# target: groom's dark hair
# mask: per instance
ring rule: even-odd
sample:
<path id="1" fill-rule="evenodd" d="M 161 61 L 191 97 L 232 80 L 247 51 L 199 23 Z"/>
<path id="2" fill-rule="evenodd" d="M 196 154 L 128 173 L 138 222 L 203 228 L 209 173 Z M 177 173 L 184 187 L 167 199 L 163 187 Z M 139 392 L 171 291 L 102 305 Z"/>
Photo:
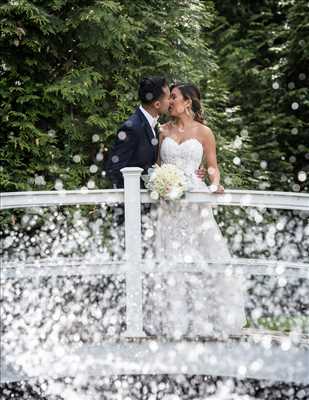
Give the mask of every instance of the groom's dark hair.
<path id="1" fill-rule="evenodd" d="M 164 95 L 163 88 L 168 85 L 168 83 L 165 77 L 155 76 L 151 76 L 149 77 L 145 77 L 140 81 L 138 93 L 141 103 L 146 105 L 158 100 Z"/>

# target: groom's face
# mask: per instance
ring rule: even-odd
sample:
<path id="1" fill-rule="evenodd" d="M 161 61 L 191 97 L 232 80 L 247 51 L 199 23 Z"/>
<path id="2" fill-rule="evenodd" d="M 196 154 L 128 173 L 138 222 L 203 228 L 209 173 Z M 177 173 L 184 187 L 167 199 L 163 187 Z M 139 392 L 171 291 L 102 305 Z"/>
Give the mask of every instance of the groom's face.
<path id="1" fill-rule="evenodd" d="M 163 94 L 160 99 L 156 102 L 156 107 L 159 115 L 168 113 L 170 97 L 170 90 L 168 86 L 164 86 L 162 90 L 163 90 Z"/>

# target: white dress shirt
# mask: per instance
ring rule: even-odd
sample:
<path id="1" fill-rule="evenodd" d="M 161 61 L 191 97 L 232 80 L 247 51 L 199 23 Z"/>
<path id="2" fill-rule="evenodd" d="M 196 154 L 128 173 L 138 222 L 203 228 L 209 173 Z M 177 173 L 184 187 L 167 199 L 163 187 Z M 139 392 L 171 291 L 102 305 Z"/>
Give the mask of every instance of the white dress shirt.
<path id="1" fill-rule="evenodd" d="M 155 117 L 154 117 L 148 112 L 140 105 L 139 107 L 142 112 L 145 116 L 153 132 L 155 138 L 156 136 L 156 134 L 154 129 L 156 125 L 159 118 L 159 116 Z"/>

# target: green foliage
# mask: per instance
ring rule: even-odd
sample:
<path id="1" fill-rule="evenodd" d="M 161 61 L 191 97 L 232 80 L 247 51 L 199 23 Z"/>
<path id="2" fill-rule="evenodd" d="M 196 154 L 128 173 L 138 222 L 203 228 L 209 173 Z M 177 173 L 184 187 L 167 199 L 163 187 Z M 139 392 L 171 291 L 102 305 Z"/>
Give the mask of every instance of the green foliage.
<path id="1" fill-rule="evenodd" d="M 221 111 L 228 94 L 218 78 L 214 52 L 210 49 L 207 34 L 213 22 L 214 12 L 212 1 L 203 2 L 199 0 L 143 1 L 132 2 L 128 0 L 82 1 L 36 1 L 16 0 L 0 6 L 0 42 L 2 58 L 0 68 L 1 133 L 4 145 L 1 151 L 2 168 L 1 185 L 3 191 L 62 188 L 73 189 L 83 186 L 104 188 L 108 184 L 102 176 L 104 157 L 118 126 L 138 104 L 136 94 L 138 81 L 144 74 L 165 74 L 170 81 L 176 80 L 192 81 L 201 86 L 205 96 L 206 115 L 221 144 L 219 156 L 227 165 L 231 160 L 232 152 L 225 146 L 227 138 L 220 140 L 220 120 L 225 118 Z M 92 173 L 89 168 L 94 163 L 97 167 Z M 237 182 L 237 172 L 235 168 L 235 177 Z"/>
<path id="2" fill-rule="evenodd" d="M 83 186 L 105 188 L 109 184 L 104 178 L 104 158 L 118 126 L 138 104 L 136 93 L 139 79 L 145 74 L 164 74 L 170 80 L 192 81 L 201 87 L 206 118 L 216 136 L 218 145 L 218 157 L 225 186 L 232 187 L 290 190 L 294 188 L 298 171 L 307 169 L 308 144 L 305 140 L 308 115 L 308 91 L 304 77 L 308 50 L 305 45 L 308 34 L 308 5 L 304 0 L 279 2 L 272 0 L 258 3 L 241 1 L 237 7 L 228 1 L 198 0 L 137 0 L 75 0 L 12 0 L 0 7 L 1 53 L 0 74 L 1 162 L 1 189 L 8 191 L 62 188 L 75 189 Z M 290 107 L 294 101 L 300 105 L 296 111 Z M 300 183 L 300 190 L 307 190 L 305 183 Z M 279 89 L 273 89 L 274 83 L 279 84 Z"/>
<path id="3" fill-rule="evenodd" d="M 297 330 L 306 334 L 309 328 L 309 318 L 306 316 L 299 316 L 279 315 L 281 316 L 261 317 L 256 321 L 252 321 L 248 320 L 246 327 L 251 328 L 259 329 L 263 328 L 269 331 L 285 332 L 289 332 Z"/>
<path id="4" fill-rule="evenodd" d="M 309 110 L 308 105 L 309 92 L 308 85 L 308 45 L 308 35 L 309 5 L 305 0 L 294 1 L 290 0 L 277 2 L 277 0 L 255 2 L 239 1 L 236 8 L 230 1 L 215 1 L 217 17 L 212 34 L 214 47 L 218 56 L 218 62 L 222 70 L 222 75 L 229 91 L 229 104 L 234 120 L 230 120 L 224 129 L 225 131 L 247 129 L 253 148 L 248 161 L 256 162 L 256 168 L 251 169 L 258 180 L 267 174 L 270 182 L 261 181 L 259 185 L 260 190 L 269 187 L 273 190 L 292 191 L 308 190 L 308 184 L 298 180 L 298 171 L 309 171 L 309 166 L 308 115 Z"/>

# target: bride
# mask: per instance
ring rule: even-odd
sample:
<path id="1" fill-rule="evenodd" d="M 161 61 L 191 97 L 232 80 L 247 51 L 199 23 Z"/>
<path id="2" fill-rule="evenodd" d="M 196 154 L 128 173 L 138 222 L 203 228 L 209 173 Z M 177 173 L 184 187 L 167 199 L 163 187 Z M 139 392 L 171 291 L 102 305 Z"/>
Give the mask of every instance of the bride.
<path id="1" fill-rule="evenodd" d="M 239 333 L 245 322 L 243 283 L 239 276 L 216 272 L 215 266 L 207 267 L 207 260 L 218 261 L 227 261 L 231 258 L 227 245 L 213 216 L 211 206 L 176 202 L 163 202 L 159 205 L 155 245 L 158 259 L 161 263 L 162 274 L 156 274 L 153 278 L 153 283 L 146 306 L 146 328 L 149 333 L 177 337 L 186 336 L 226 334 Z M 171 120 L 160 128 L 158 164 L 173 164 L 184 171 L 190 183 L 190 190 L 224 193 L 224 189 L 220 184 L 220 176 L 216 156 L 216 145 L 213 133 L 203 122 L 199 89 L 191 84 L 175 84 L 171 89 L 169 112 Z M 164 265 L 172 264 L 180 266 L 196 263 L 206 270 L 202 272 L 174 272 L 164 273 Z M 211 184 L 208 188 L 196 172 L 201 164 L 205 164 Z"/>

